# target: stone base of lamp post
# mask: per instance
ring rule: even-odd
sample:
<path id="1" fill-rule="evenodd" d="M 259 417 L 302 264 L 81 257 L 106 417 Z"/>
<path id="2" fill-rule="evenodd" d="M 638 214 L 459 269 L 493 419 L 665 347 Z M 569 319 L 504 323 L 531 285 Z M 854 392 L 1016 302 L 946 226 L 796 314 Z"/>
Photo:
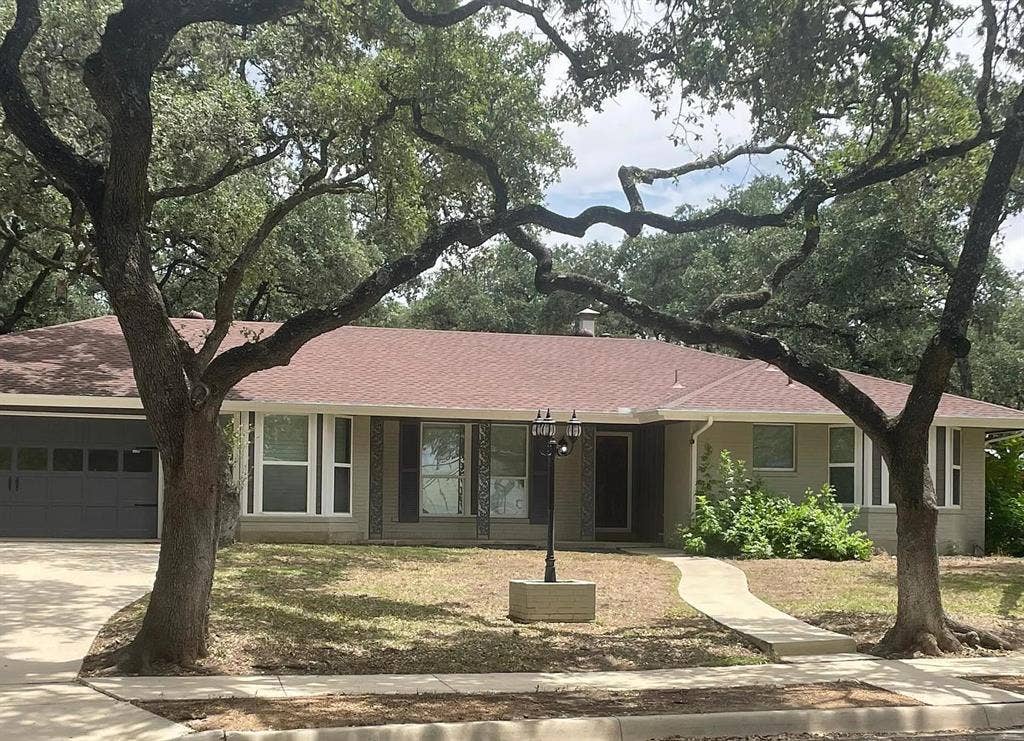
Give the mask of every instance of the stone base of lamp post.
<path id="1" fill-rule="evenodd" d="M 509 585 L 509 618 L 522 622 L 589 622 L 595 620 L 596 608 L 596 583 L 587 581 L 567 580 L 552 583 L 541 580 L 510 580 Z"/>

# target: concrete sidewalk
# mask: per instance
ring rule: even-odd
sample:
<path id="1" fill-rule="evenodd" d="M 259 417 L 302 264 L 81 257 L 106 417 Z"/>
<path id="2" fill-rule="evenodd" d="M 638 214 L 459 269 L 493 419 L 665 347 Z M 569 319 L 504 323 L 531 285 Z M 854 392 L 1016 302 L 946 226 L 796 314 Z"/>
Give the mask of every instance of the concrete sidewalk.
<path id="1" fill-rule="evenodd" d="M 853 653 L 858 649 L 852 637 L 826 630 L 799 620 L 766 604 L 749 591 L 746 576 L 743 571 L 723 561 L 712 558 L 684 556 L 677 551 L 654 548 L 630 548 L 630 552 L 658 557 L 676 566 L 682 575 L 677 591 L 683 600 L 718 623 L 739 633 L 770 655 L 776 657 Z"/>
<path id="2" fill-rule="evenodd" d="M 975 705 L 1024 703 L 1024 696 L 959 678 L 966 675 L 1024 674 L 1024 653 L 1006 656 L 957 659 L 894 661 L 869 659 L 728 667 L 697 667 L 682 669 L 598 672 L 320 676 L 300 675 L 269 675 L 242 677 L 107 677 L 85 678 L 86 683 L 103 692 L 125 700 L 186 700 L 228 698 L 300 698 L 327 694 L 522 693 L 596 689 L 618 691 L 657 689 L 684 689 L 768 685 L 779 686 L 840 681 L 862 681 L 909 697 L 931 706 Z"/>

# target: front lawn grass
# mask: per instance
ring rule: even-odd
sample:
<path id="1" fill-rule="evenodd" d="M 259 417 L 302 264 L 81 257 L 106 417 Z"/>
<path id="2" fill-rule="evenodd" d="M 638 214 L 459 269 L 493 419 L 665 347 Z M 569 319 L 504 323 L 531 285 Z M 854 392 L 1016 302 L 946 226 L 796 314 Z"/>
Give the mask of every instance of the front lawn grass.
<path id="1" fill-rule="evenodd" d="M 220 552 L 213 591 L 208 656 L 196 669 L 197 673 L 232 674 L 369 674 L 610 670 L 760 663 L 766 659 L 731 633 L 687 607 L 677 596 L 678 570 L 653 557 L 615 553 L 565 551 L 558 553 L 559 576 L 597 582 L 597 623 L 516 624 L 507 618 L 508 579 L 539 577 L 543 572 L 543 551 L 530 549 L 238 544 Z M 83 673 L 95 672 L 138 631 L 145 598 L 116 614 L 101 631 Z"/>
<path id="2" fill-rule="evenodd" d="M 867 562 L 831 562 L 812 560 L 753 560 L 732 562 L 746 573 L 751 592 L 775 607 L 827 629 L 854 636 L 864 648 L 876 643 L 893 620 L 896 602 L 896 563 L 894 558 L 882 555 Z M 966 623 L 998 632 L 1018 646 L 1024 646 L 1024 560 L 1018 558 L 949 556 L 940 559 L 943 601 L 947 612 Z"/>

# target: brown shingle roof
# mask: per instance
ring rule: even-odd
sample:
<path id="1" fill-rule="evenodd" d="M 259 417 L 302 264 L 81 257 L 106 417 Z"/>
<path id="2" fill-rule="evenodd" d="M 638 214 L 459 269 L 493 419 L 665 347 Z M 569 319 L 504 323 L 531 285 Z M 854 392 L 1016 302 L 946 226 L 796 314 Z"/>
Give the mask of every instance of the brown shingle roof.
<path id="1" fill-rule="evenodd" d="M 644 412 L 653 410 L 833 414 L 839 411 L 821 397 L 759 361 L 743 360 L 652 340 L 504 334 L 362 327 L 345 327 L 315 339 L 300 350 L 289 365 L 257 373 L 244 380 L 233 392 L 232 399 L 268 403 L 317 404 L 357 407 L 406 407 L 443 410 L 535 410 L 538 404 L 593 413 Z M 0 404 L 4 394 L 95 397 L 133 398 L 137 396 L 128 353 L 115 317 L 102 317 L 0 337 Z M 1024 420 L 1024 412 L 946 394 L 940 406 L 938 416 Z M 851 373 L 846 375 L 892 413 L 901 407 L 909 386 Z M 273 333 L 276 324 L 238 322 L 225 345 L 244 343 L 246 335 Z M 211 323 L 205 320 L 175 319 L 174 324 L 191 343 L 197 344 Z M 673 388 L 676 370 L 683 388 Z"/>

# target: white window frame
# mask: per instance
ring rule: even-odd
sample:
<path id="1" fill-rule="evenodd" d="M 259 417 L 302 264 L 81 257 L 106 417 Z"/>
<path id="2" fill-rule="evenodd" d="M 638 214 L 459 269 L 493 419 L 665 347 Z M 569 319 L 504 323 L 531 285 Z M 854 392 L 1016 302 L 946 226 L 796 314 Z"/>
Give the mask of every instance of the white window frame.
<path id="1" fill-rule="evenodd" d="M 827 447 L 827 463 L 830 484 L 831 468 L 852 468 L 854 472 L 853 502 L 838 502 L 844 506 L 852 507 L 857 506 L 863 501 L 863 483 L 862 479 L 863 461 L 862 441 L 863 437 L 862 431 L 854 425 L 834 424 L 828 426 L 826 443 Z M 833 429 L 853 429 L 854 459 L 851 463 L 833 463 L 831 459 L 831 434 Z"/>
<path id="2" fill-rule="evenodd" d="M 248 463 L 248 432 L 245 428 L 249 414 L 242 412 L 222 412 L 218 416 L 231 418 L 231 422 L 236 434 L 232 447 L 231 478 L 238 491 L 242 516 L 247 514 L 245 510 L 247 495 L 246 475 Z"/>
<path id="3" fill-rule="evenodd" d="M 511 428 L 524 431 L 526 442 L 526 451 L 525 472 L 523 477 L 501 476 L 493 476 L 493 461 L 489 461 L 491 473 L 490 480 L 491 491 L 493 500 L 493 482 L 495 478 L 522 480 L 527 503 L 526 511 L 521 515 L 496 515 L 492 512 L 488 513 L 491 519 L 504 519 L 518 521 L 528 520 L 529 516 L 530 486 L 531 478 L 532 438 L 529 425 L 521 424 L 491 424 L 493 441 L 493 430 L 498 427 Z"/>
<path id="4" fill-rule="evenodd" d="M 872 458 L 872 441 L 865 434 L 863 456 L 864 464 L 863 507 L 878 509 L 894 509 L 895 505 L 890 498 L 889 474 L 887 465 L 883 458 L 881 464 L 882 503 L 878 505 L 871 504 L 871 496 L 872 492 L 870 467 Z M 938 509 L 943 510 L 958 510 L 962 508 L 963 500 L 963 475 L 962 471 L 963 455 L 963 428 L 957 428 L 961 434 L 961 463 L 958 467 L 961 471 L 961 500 L 959 505 L 952 505 L 952 432 L 954 428 L 946 426 L 946 466 L 942 474 L 946 487 L 946 503 Z M 938 437 L 937 426 L 932 425 L 929 430 L 928 447 L 928 469 L 932 478 L 933 486 L 937 484 L 939 472 L 937 471 L 936 448 Z"/>
<path id="5" fill-rule="evenodd" d="M 963 502 L 963 428 L 946 426 L 946 469 L 944 473 L 945 481 L 946 503 L 940 508 L 958 510 L 962 508 Z M 953 470 L 960 470 L 960 488 L 959 503 L 953 504 Z M 954 464 L 953 445 L 954 431 L 958 432 L 960 437 L 960 464 Z"/>
<path id="6" fill-rule="evenodd" d="M 307 517 L 315 514 L 316 492 L 316 473 L 314 464 L 316 449 L 316 415 L 284 412 L 257 413 L 255 422 L 256 426 L 254 438 L 254 516 L 282 518 L 295 517 Z M 263 508 L 263 467 L 268 465 L 307 466 L 307 493 L 306 510 L 302 512 L 266 512 Z M 264 461 L 264 421 L 267 416 L 303 416 L 307 418 L 307 458 L 306 462 L 296 461 Z"/>
<path id="7" fill-rule="evenodd" d="M 751 466 L 754 471 L 785 473 L 794 473 L 797 469 L 797 446 L 796 425 L 791 423 L 753 423 L 751 429 Z M 755 454 L 754 443 L 754 430 L 758 427 L 786 427 L 790 428 L 792 444 L 792 467 L 757 467 L 754 463 Z"/>
<path id="8" fill-rule="evenodd" d="M 418 487 L 418 505 L 420 518 L 435 519 L 472 519 L 476 517 L 471 512 L 471 482 L 470 478 L 471 462 L 472 425 L 468 423 L 447 421 L 423 420 L 420 424 L 420 445 L 417 453 L 419 457 L 418 468 L 419 472 Z M 459 477 L 462 479 L 461 504 L 462 513 L 427 513 L 423 511 L 423 487 L 424 477 L 422 461 L 423 437 L 423 429 L 428 426 L 435 427 L 463 427 L 463 443 L 462 470 Z"/>
<path id="9" fill-rule="evenodd" d="M 872 504 L 873 488 L 872 462 L 873 458 L 873 443 L 869 436 L 862 433 L 863 444 L 862 461 L 863 477 L 862 475 L 861 507 L 867 509 L 894 509 L 895 505 L 890 501 L 889 474 L 885 459 L 881 459 L 881 475 L 880 479 L 881 493 L 881 504 Z"/>
<path id="10" fill-rule="evenodd" d="M 352 512 L 354 477 L 352 472 L 353 462 L 355 422 L 353 417 L 344 415 L 324 415 L 323 445 L 321 459 L 322 503 L 322 515 L 326 517 L 336 517 L 353 518 Z M 335 471 L 339 468 L 349 469 L 349 512 L 334 512 L 334 495 Z M 349 420 L 349 463 L 336 463 L 335 456 L 336 421 L 340 419 Z"/>

